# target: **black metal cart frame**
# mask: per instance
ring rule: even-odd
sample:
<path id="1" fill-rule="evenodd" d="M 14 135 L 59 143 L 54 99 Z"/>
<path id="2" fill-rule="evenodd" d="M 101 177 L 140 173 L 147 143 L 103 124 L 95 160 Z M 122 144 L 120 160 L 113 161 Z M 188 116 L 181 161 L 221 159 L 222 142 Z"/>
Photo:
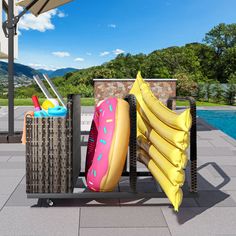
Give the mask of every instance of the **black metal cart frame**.
<path id="1" fill-rule="evenodd" d="M 137 168 L 136 143 L 136 99 L 134 95 L 129 95 L 124 98 L 130 105 L 130 127 L 131 129 L 129 145 L 129 157 L 126 162 L 122 175 L 123 176 L 129 177 L 130 185 L 130 192 L 92 192 L 87 190 L 79 193 L 73 193 L 73 189 L 76 184 L 78 177 L 84 177 L 85 173 L 81 171 L 81 146 L 87 145 L 87 142 L 81 140 L 81 136 L 89 134 L 89 131 L 80 131 L 80 99 L 79 95 L 70 95 L 68 98 L 68 114 L 66 120 L 67 128 L 67 132 L 61 134 L 61 142 L 63 142 L 63 135 L 67 135 L 68 143 L 65 143 L 63 147 L 67 147 L 67 158 L 71 161 L 66 163 L 65 161 L 60 164 L 65 170 L 61 170 L 62 176 L 66 175 L 70 177 L 64 178 L 64 182 L 55 182 L 63 185 L 67 180 L 66 188 L 60 186 L 54 190 L 47 188 L 48 191 L 42 190 L 42 186 L 36 186 L 30 182 L 35 177 L 37 182 L 40 178 L 43 182 L 44 175 L 32 176 L 32 168 L 36 165 L 32 163 L 32 147 L 36 147 L 35 151 L 43 153 L 36 143 L 32 144 L 30 137 L 32 126 L 32 117 L 27 117 L 27 129 L 26 156 L 26 167 L 27 197 L 45 200 L 47 204 L 50 204 L 49 199 L 66 199 L 85 198 L 89 199 L 108 198 L 130 198 L 134 199 L 145 198 L 154 198 L 152 197 L 162 198 L 166 197 L 165 192 L 160 192 L 146 193 L 137 191 L 137 177 L 152 176 L 150 172 L 138 171 Z M 197 170 L 196 117 L 196 107 L 195 100 L 190 97 L 183 98 L 177 97 L 171 97 L 168 101 L 168 107 L 172 108 L 173 101 L 178 100 L 185 100 L 189 101 L 192 118 L 192 127 L 190 133 L 190 151 L 191 173 L 191 177 L 190 192 L 185 197 L 193 196 L 191 194 L 197 192 Z M 41 125 L 45 122 L 49 124 L 53 122 L 53 118 L 43 118 Z M 45 145 L 45 142 L 51 143 L 50 140 L 43 139 L 39 145 Z M 48 181 L 57 181 L 57 175 Z M 50 145 L 49 146 L 49 150 L 45 150 L 53 157 L 54 153 L 50 153 Z M 34 170 L 34 172 L 42 169 L 45 166 L 42 164 L 41 168 Z M 42 137 L 42 133 L 39 132 L 38 137 L 40 140 Z M 40 156 L 41 160 L 36 160 L 36 164 L 43 160 Z M 58 163 L 56 162 L 54 167 L 58 167 Z M 65 151 L 61 153 L 65 156 Z M 52 160 L 52 166 L 55 160 Z M 61 146 L 60 142 L 57 143 Z M 50 172 L 50 167 L 48 167 Z"/>
<path id="2" fill-rule="evenodd" d="M 170 97 L 167 102 L 167 106 L 169 109 L 173 109 L 173 101 L 185 101 L 189 102 L 190 111 L 192 118 L 192 126 L 190 132 L 190 176 L 191 180 L 190 181 L 190 192 L 197 192 L 197 129 L 196 110 L 196 103 L 194 98 L 192 97 Z"/>

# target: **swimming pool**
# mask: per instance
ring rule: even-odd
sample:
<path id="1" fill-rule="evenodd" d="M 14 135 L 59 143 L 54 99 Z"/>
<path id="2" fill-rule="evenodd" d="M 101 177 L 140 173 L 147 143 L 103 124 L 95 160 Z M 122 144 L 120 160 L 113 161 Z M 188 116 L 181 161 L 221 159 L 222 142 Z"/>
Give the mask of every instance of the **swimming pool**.
<path id="1" fill-rule="evenodd" d="M 229 110 L 198 110 L 197 113 L 197 115 L 211 125 L 223 131 L 223 132 L 236 139 L 236 109 L 235 111 Z"/>

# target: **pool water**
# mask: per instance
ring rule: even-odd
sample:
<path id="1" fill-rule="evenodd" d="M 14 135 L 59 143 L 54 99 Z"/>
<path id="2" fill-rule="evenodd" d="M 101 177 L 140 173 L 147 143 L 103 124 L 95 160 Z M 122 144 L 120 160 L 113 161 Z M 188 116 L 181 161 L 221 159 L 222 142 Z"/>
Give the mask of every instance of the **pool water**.
<path id="1" fill-rule="evenodd" d="M 217 128 L 230 136 L 235 139 L 236 139 L 236 109 L 235 111 L 229 110 L 198 110 L 197 113 L 198 116 L 214 127 Z"/>

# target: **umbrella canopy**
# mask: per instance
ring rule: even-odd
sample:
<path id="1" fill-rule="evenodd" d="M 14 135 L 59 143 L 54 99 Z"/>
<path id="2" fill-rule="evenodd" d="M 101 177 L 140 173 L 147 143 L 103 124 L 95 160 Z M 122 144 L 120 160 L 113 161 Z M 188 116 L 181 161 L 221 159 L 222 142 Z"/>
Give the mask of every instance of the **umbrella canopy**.
<path id="1" fill-rule="evenodd" d="M 0 50 L 0 59 L 8 59 L 8 55 L 4 53 L 3 54 Z"/>
<path id="2" fill-rule="evenodd" d="M 36 16 L 43 13 L 56 8 L 60 6 L 70 2 L 74 0 L 38 0 L 29 10 L 30 12 Z M 34 0 L 24 0 L 19 2 L 16 4 L 25 8 Z"/>

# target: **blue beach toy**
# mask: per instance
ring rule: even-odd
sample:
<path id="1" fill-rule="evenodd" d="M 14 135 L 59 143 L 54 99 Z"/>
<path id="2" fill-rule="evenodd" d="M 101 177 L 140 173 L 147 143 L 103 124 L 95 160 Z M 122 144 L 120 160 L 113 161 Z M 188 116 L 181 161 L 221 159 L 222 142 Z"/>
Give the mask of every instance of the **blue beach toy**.
<path id="1" fill-rule="evenodd" d="M 54 117 L 62 117 L 66 116 L 67 112 L 67 109 L 65 107 L 59 106 L 57 106 L 53 108 L 49 108 L 48 111 L 48 115 Z"/>
<path id="2" fill-rule="evenodd" d="M 38 110 L 40 111 L 35 111 L 34 113 L 34 117 L 39 118 L 48 117 L 49 116 L 47 112 L 43 110 Z"/>

